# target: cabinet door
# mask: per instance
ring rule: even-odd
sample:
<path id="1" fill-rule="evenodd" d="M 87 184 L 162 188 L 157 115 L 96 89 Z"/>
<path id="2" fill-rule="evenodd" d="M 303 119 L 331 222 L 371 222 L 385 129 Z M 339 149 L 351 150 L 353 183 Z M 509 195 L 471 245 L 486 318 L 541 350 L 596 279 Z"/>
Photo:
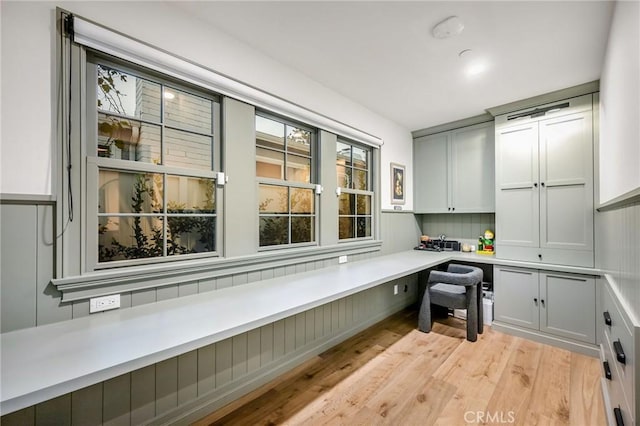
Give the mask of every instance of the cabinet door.
<path id="1" fill-rule="evenodd" d="M 459 213 L 472 212 L 495 212 L 495 178 L 494 127 L 492 122 L 461 128 L 452 132 L 450 144 L 451 160 L 451 198 L 450 202 L 453 212 Z"/>
<path id="2" fill-rule="evenodd" d="M 442 213 L 449 212 L 448 193 L 448 150 L 449 132 L 417 138 L 414 142 L 414 208 L 417 213 Z"/>
<path id="3" fill-rule="evenodd" d="M 538 272 L 535 270 L 516 268 L 494 267 L 494 306 L 495 320 L 535 330 L 539 330 L 539 317 Z"/>
<path id="4" fill-rule="evenodd" d="M 540 205 L 540 246 L 544 248 L 585 251 L 593 251 L 593 172 L 592 123 L 590 111 L 552 119 L 540 121 L 540 188 L 541 192 Z"/>
<path id="5" fill-rule="evenodd" d="M 500 129 L 496 133 L 496 233 L 498 252 L 502 246 L 539 247 L 539 196 L 538 173 L 538 123 L 534 122 L 529 124 Z"/>
<path id="6" fill-rule="evenodd" d="M 595 344 L 596 327 L 595 312 L 595 281 L 593 277 L 547 272 L 540 272 L 540 331 L 585 342 Z"/>

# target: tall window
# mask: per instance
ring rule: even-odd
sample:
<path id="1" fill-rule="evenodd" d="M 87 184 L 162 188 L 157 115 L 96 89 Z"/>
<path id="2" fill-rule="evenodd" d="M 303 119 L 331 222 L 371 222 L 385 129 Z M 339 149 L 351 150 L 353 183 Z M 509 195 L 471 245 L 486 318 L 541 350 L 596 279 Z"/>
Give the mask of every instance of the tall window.
<path id="1" fill-rule="evenodd" d="M 373 199 L 371 166 L 372 162 L 372 149 L 338 139 L 337 146 L 336 162 L 338 183 L 340 189 L 338 218 L 339 238 L 341 240 L 372 237 L 372 207 Z"/>
<path id="2" fill-rule="evenodd" d="M 316 242 L 316 208 L 314 188 L 315 130 L 278 118 L 257 114 L 255 119 L 256 137 L 256 172 L 259 190 L 259 243 L 261 247 L 311 243 Z"/>
<path id="3" fill-rule="evenodd" d="M 88 111 L 87 140 L 88 174 L 96 177 L 88 180 L 88 221 L 94 214 L 97 218 L 96 231 L 97 264 L 112 264 L 137 259 L 169 258 L 200 253 L 212 253 L 216 251 L 216 206 L 215 157 L 217 114 L 217 97 L 193 89 L 152 73 L 96 57 L 87 62 L 87 107 Z"/>

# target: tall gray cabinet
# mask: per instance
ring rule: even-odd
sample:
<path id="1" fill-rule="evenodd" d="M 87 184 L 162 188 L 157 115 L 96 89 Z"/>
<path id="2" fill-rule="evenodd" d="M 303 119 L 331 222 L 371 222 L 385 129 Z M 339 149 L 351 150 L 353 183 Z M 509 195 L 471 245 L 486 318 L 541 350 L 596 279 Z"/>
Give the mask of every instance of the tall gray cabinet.
<path id="1" fill-rule="evenodd" d="M 488 122 L 417 138 L 414 141 L 414 209 L 416 213 L 478 213 L 494 211 L 494 129 L 493 122 Z"/>
<path id="2" fill-rule="evenodd" d="M 503 259 L 590 267 L 594 267 L 593 242 L 593 142 L 592 95 L 590 94 L 520 112 L 510 113 L 496 117 L 496 257 Z"/>

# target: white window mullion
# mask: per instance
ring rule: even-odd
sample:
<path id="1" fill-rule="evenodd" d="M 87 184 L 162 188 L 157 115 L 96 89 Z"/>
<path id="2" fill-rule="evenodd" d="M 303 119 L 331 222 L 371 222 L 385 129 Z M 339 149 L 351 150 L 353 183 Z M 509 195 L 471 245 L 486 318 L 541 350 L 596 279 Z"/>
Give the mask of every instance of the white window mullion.
<path id="1" fill-rule="evenodd" d="M 108 169 L 131 172 L 158 173 L 165 173 L 172 175 L 213 179 L 217 178 L 217 172 L 213 171 L 208 171 L 175 167 L 161 166 L 150 163 L 138 162 L 98 157 L 88 157 L 87 161 L 91 161 L 98 165 L 101 168 Z"/>

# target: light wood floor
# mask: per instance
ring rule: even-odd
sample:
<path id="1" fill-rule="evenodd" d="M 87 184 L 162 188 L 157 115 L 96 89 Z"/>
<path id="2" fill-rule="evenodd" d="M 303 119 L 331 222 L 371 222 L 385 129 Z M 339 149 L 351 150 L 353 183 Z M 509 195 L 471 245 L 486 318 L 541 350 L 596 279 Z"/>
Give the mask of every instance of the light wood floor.
<path id="1" fill-rule="evenodd" d="M 210 425 L 437 425 L 492 424 L 601 426 L 606 424 L 599 382 L 601 373 L 597 359 L 500 333 L 487 328 L 475 343 L 465 341 L 464 322 L 451 318 L 437 322 L 430 334 L 417 331 L 417 313 L 410 309 L 392 316 L 322 354 L 239 400 L 213 413 L 195 424 L 199 426 Z"/>

